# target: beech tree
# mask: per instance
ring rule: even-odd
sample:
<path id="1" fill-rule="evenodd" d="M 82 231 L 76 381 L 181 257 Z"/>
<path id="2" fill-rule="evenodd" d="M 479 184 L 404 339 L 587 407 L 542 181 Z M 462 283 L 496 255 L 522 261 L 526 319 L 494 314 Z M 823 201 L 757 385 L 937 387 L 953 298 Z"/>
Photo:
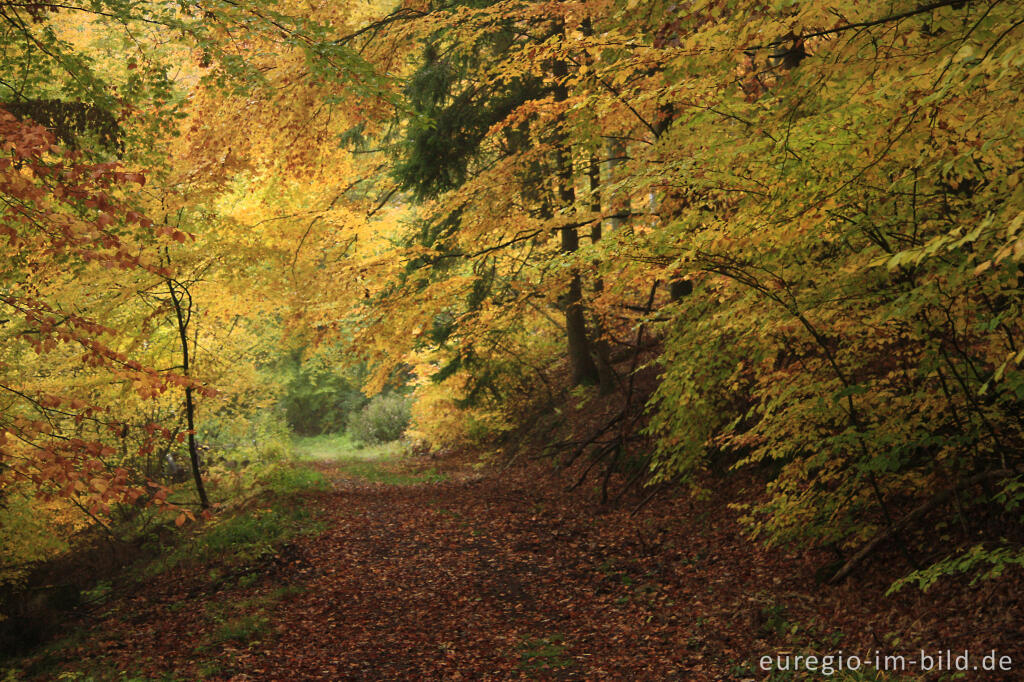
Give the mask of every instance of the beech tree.
<path id="1" fill-rule="evenodd" d="M 365 367 L 367 395 L 397 381 L 414 384 L 414 435 L 435 447 L 497 438 L 552 406 L 611 411 L 594 432 L 572 435 L 569 459 L 586 455 L 610 476 L 624 461 L 637 465 L 634 480 L 695 484 L 703 471 L 748 467 L 767 479 L 763 498 L 746 509 L 749 533 L 766 542 L 830 546 L 840 558 L 829 578 L 850 576 L 881 545 L 899 546 L 911 580 L 924 584 L 957 570 L 992 575 L 1024 560 L 1021 538 L 1021 256 L 1021 10 L 1011 2 L 763 2 L 751 0 L 544 3 L 504 0 L 494 3 L 373 5 L 270 3 L 28 5 L 0 1 L 2 133 L 0 233 L 8 246 L 1 277 L 3 479 L 63 494 L 94 516 L 112 501 L 141 493 L 128 466 L 201 426 L 178 426 L 181 389 L 198 394 L 198 415 L 232 412 L 215 387 L 251 405 L 272 403 L 276 389 L 260 372 L 270 356 L 320 344 L 318 362 Z M 201 315 L 190 345 L 166 305 L 180 300 L 186 281 Z M 170 359 L 171 342 L 199 353 L 187 369 Z"/>
<path id="2" fill-rule="evenodd" d="M 446 250 L 486 257 L 516 293 L 478 311 L 457 313 L 460 343 L 501 362 L 497 342 L 542 319 L 530 305 L 548 298 L 554 272 L 575 292 L 574 275 L 596 265 L 602 286 L 588 301 L 609 338 L 650 323 L 661 337 L 662 381 L 651 401 L 648 431 L 659 443 L 651 464 L 656 480 L 680 480 L 716 460 L 735 467 L 773 462 L 780 473 L 769 485 L 767 503 L 751 509 L 750 531 L 772 542 L 810 541 L 833 547 L 845 557 L 833 577 L 842 578 L 884 540 L 902 545 L 910 568 L 936 567 L 917 576 L 926 582 L 942 571 L 1020 562 L 1019 546 L 991 537 L 945 559 L 914 546 L 915 522 L 949 504 L 960 527 L 1011 522 L 1020 463 L 1009 453 L 1018 438 L 1015 239 L 1019 198 L 1015 107 L 1018 11 L 1000 3 L 906 3 L 884 10 L 870 4 L 805 3 L 793 8 L 743 2 L 703 2 L 669 12 L 659 3 L 569 7 L 508 2 L 470 9 L 435 9 L 424 26 L 432 35 L 444 25 L 459 45 L 472 45 L 494 22 L 513 21 L 521 36 L 540 23 L 563 27 L 541 38 L 514 40 L 490 66 L 464 78 L 469 85 L 528 75 L 548 84 L 552 96 L 523 102 L 475 145 L 485 163 L 436 203 L 439 216 L 459 208 Z M 588 206 L 576 198 L 594 150 L 614 147 L 618 163 L 606 172 L 603 200 Z M 544 216 L 507 191 L 527 168 L 541 168 L 542 186 L 559 199 Z M 631 222 L 587 244 L 572 240 L 579 227 L 623 212 L 609 210 L 615 196 Z M 482 279 L 484 271 L 435 270 L 437 301 Z M 501 156 L 503 135 L 526 128 L 530 147 Z M 558 229 L 568 239 L 560 249 L 544 238 Z M 526 344 L 513 354 L 536 358 L 542 347 Z M 951 544 L 974 541 L 950 531 Z M 438 305 L 422 292 L 415 305 Z"/>

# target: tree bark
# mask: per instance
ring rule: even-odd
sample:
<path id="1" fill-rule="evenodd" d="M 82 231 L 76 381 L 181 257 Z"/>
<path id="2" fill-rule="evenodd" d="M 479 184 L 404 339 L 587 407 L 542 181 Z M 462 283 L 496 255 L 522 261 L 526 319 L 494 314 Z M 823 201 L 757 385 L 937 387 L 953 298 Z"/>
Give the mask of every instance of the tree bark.
<path id="1" fill-rule="evenodd" d="M 598 384 L 600 380 L 598 369 L 591 354 L 590 343 L 587 335 L 582 293 L 582 279 L 578 269 L 574 267 L 571 274 L 569 286 L 564 298 L 566 328 L 572 385 L 589 384 Z M 555 127 L 555 165 L 558 197 L 563 207 L 571 209 L 575 203 L 575 195 L 572 166 L 568 140 L 564 127 L 564 121 L 560 118 Z M 569 72 L 565 60 L 555 60 L 552 66 L 552 74 L 555 80 L 554 97 L 555 102 L 565 102 L 568 98 L 568 91 L 563 81 Z M 575 253 L 579 247 L 579 235 L 576 227 L 562 227 L 561 231 L 561 253 Z M 562 32 L 563 28 L 559 23 L 557 30 Z"/>
<path id="2" fill-rule="evenodd" d="M 600 391 L 600 395 L 608 395 L 614 390 L 616 381 L 615 374 L 611 364 L 609 344 L 604 336 L 602 326 L 599 319 L 595 317 L 595 340 L 594 344 Z M 600 163 L 596 153 L 591 154 L 589 172 L 591 210 L 600 216 L 602 208 L 600 189 Z M 594 223 L 591 229 L 591 242 L 595 244 L 602 238 L 603 225 L 602 220 L 598 218 Z M 596 294 L 603 292 L 603 279 L 599 274 L 595 279 L 593 288 Z"/>
<path id="3" fill-rule="evenodd" d="M 202 477 L 195 432 L 193 389 L 190 385 L 185 387 L 185 403 L 188 434 L 188 442 L 191 466 L 196 489 L 202 509 L 208 509 L 210 505 Z M 187 379 L 190 375 L 190 364 L 189 347 L 187 333 L 188 323 L 191 316 L 192 301 L 190 295 L 187 291 L 183 291 L 183 295 L 188 297 L 188 316 L 182 309 L 182 299 L 178 295 L 172 282 L 168 279 L 167 284 L 176 315 L 178 329 L 182 347 L 183 369 L 183 374 Z"/>

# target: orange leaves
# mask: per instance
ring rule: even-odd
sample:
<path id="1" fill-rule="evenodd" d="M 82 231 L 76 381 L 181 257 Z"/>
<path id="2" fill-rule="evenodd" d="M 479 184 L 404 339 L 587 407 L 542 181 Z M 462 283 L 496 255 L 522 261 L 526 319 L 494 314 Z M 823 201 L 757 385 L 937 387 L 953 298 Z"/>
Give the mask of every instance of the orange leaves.
<path id="1" fill-rule="evenodd" d="M 142 173 L 134 172 L 125 172 L 117 174 L 117 175 L 121 181 L 125 183 L 129 182 L 138 184 L 140 187 L 146 185 L 146 178 Z"/>
<path id="2" fill-rule="evenodd" d="M 75 500 L 93 514 L 107 513 L 113 502 L 133 502 L 139 495 L 139 491 L 130 485 L 128 471 L 121 467 L 108 468 L 101 460 L 115 456 L 115 451 L 107 445 L 93 441 L 73 438 L 51 441 L 51 445 L 41 450 L 21 450 L 23 455 L 32 454 L 31 458 L 23 456 L 11 459 L 10 469 L 3 478 L 11 480 L 27 480 L 35 482 L 41 499 L 65 498 Z M 21 442 L 38 437 L 33 429 L 34 425 L 14 424 Z"/>
<path id="3" fill-rule="evenodd" d="M 556 101 L 551 96 L 541 99 L 529 100 L 518 107 L 504 119 L 490 128 L 488 136 L 496 135 L 508 128 L 514 128 L 524 123 L 539 120 L 541 125 L 554 120 L 568 109 L 572 102 L 566 101 Z"/>
<path id="4" fill-rule="evenodd" d="M 3 484 L 16 480 L 31 482 L 42 496 L 73 499 L 92 515 L 106 514 L 112 503 L 136 501 L 141 493 L 132 487 L 122 452 L 128 453 L 128 427 L 109 417 L 112 411 L 123 412 L 124 393 L 111 403 L 120 381 L 132 387 L 139 399 L 158 398 L 168 387 L 189 382 L 172 372 L 157 372 L 131 356 L 132 338 L 147 333 L 124 318 L 124 288 L 147 289 L 146 279 L 162 270 L 156 239 L 164 236 L 174 243 L 188 242 L 189 234 L 169 228 L 156 235 L 152 223 L 131 194 L 146 183 L 143 173 L 122 171 L 116 163 L 84 163 L 80 153 L 70 153 L 54 145 L 52 136 L 41 127 L 21 122 L 0 108 L 0 194 L 6 207 L 0 218 L 0 234 L 8 251 L 0 265 L 0 306 L 0 338 L 4 362 L 0 362 L 0 383 L 9 399 L 2 414 L 6 437 L 2 440 Z M 161 434 L 140 434 L 131 450 L 153 451 Z M 85 439 L 84 433 L 104 434 Z"/>
<path id="5" fill-rule="evenodd" d="M 143 398 L 154 398 L 166 392 L 170 387 L 174 386 L 183 388 L 188 387 L 192 388 L 201 395 L 208 396 L 216 395 L 216 390 L 203 384 L 198 381 L 175 372 L 160 372 L 142 367 L 136 363 L 128 361 L 120 367 L 111 370 L 114 376 L 128 382 L 136 393 Z M 145 427 L 152 432 L 151 425 Z M 133 365 L 137 368 L 132 369 L 129 365 Z"/>
<path id="6" fill-rule="evenodd" d="M 152 225 L 152 221 L 150 219 L 134 210 L 129 210 L 125 212 L 125 221 L 138 224 L 143 227 L 148 227 Z"/>
<path id="7" fill-rule="evenodd" d="M 54 258 L 72 258 L 85 262 L 95 262 L 111 268 L 128 269 L 140 267 L 136 242 L 145 240 L 146 234 L 128 235 L 115 229 L 124 221 L 148 227 L 152 222 L 114 197 L 113 193 L 132 185 L 143 185 L 146 179 L 142 173 L 119 171 L 114 163 L 86 164 L 53 146 L 48 133 L 38 125 L 21 123 L 4 111 L 0 117 L 0 137 L 13 158 L 6 158 L 0 166 L 0 193 L 10 199 L 0 229 L 12 247 Z M 95 212 L 92 216 L 81 211 L 82 206 Z"/>
<path id="8" fill-rule="evenodd" d="M 151 501 L 154 505 L 161 506 L 167 504 L 167 499 L 171 491 L 165 486 L 152 482 L 151 481 L 148 485 L 154 489 L 151 497 Z"/>
<path id="9" fill-rule="evenodd" d="M 162 225 L 155 230 L 155 233 L 159 236 L 163 236 L 171 238 L 174 242 L 183 243 L 190 239 L 195 242 L 195 236 L 184 232 L 168 225 Z"/>

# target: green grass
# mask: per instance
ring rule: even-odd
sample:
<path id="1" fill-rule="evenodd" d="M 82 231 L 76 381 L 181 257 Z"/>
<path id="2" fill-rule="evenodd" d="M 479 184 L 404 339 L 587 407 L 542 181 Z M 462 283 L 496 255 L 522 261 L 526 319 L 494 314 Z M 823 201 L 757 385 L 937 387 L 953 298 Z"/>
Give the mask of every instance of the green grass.
<path id="1" fill-rule="evenodd" d="M 446 475 L 431 468 L 420 471 L 409 471 L 406 465 L 406 450 L 404 444 L 400 441 L 368 446 L 357 445 L 347 434 L 327 434 L 313 437 L 294 437 L 293 450 L 301 461 L 332 462 L 345 477 L 389 485 L 405 486 L 446 481 Z"/>
<path id="2" fill-rule="evenodd" d="M 266 475 L 262 482 L 263 487 L 279 495 L 287 495 L 311 491 L 322 492 L 331 489 L 330 483 L 324 475 L 319 472 L 300 466 L 276 467 Z"/>
<path id="3" fill-rule="evenodd" d="M 269 618 L 261 613 L 243 615 L 226 621 L 213 635 L 210 641 L 214 644 L 221 644 L 229 642 L 249 643 L 258 639 L 268 632 L 269 624 Z"/>
<path id="4" fill-rule="evenodd" d="M 345 476 L 359 479 L 369 482 L 398 486 L 407 486 L 446 481 L 446 475 L 431 468 L 418 472 L 405 471 L 395 465 L 395 459 L 368 460 L 354 458 L 338 461 L 339 468 Z"/>
<path id="5" fill-rule="evenodd" d="M 308 588 L 302 585 L 290 585 L 277 588 L 267 593 L 247 598 L 239 598 L 237 594 L 219 601 L 208 601 L 205 605 L 206 615 L 209 621 L 217 624 L 217 628 L 210 634 L 202 639 L 196 647 L 196 653 L 209 652 L 228 642 L 247 644 L 272 637 L 271 627 L 272 617 L 269 612 L 279 602 L 306 592 Z"/>
<path id="6" fill-rule="evenodd" d="M 287 585 L 275 589 L 271 591 L 268 597 L 271 601 L 279 601 L 305 593 L 309 588 L 304 585 Z"/>
<path id="7" fill-rule="evenodd" d="M 299 468 L 276 470 L 265 486 L 278 495 L 269 505 L 225 514 L 208 523 L 192 536 L 162 550 L 158 558 L 134 569 L 139 580 L 147 580 L 182 563 L 201 564 L 219 561 L 233 566 L 255 562 L 274 553 L 276 547 L 297 535 L 316 534 L 325 530 L 325 524 L 312 513 L 310 508 L 291 498 L 295 494 L 307 490 L 321 490 L 329 488 L 329 483 L 320 473 Z"/>
<path id="8" fill-rule="evenodd" d="M 185 549 L 191 557 L 204 562 L 227 557 L 232 559 L 231 563 L 242 563 L 273 551 L 273 546 L 282 542 L 297 534 L 314 534 L 324 530 L 324 524 L 316 521 L 308 509 L 300 506 L 275 505 L 268 508 L 258 509 L 215 521 L 210 528 L 198 536 Z"/>
<path id="9" fill-rule="evenodd" d="M 305 437 L 301 436 L 293 436 L 292 443 L 292 449 L 294 453 L 300 460 L 327 461 L 346 456 L 360 448 L 346 433 L 337 433 L 335 434 L 323 434 L 316 436 Z"/>
<path id="10" fill-rule="evenodd" d="M 572 667 L 575 662 L 565 654 L 568 646 L 564 645 L 562 634 L 556 633 L 546 637 L 526 639 L 519 644 L 519 669 L 528 673 L 557 670 Z"/>
<path id="11" fill-rule="evenodd" d="M 374 445 L 362 445 L 356 442 L 346 433 L 326 434 L 310 437 L 294 436 L 292 448 L 299 461 L 342 461 L 359 460 L 363 461 L 392 460 L 401 457 L 405 451 L 404 443 L 397 441 Z"/>

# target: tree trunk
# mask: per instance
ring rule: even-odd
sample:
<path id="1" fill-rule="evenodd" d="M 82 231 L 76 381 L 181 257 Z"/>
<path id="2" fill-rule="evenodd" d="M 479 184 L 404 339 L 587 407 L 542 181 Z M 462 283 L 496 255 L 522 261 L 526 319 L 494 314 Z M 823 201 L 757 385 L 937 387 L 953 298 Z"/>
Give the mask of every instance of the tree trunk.
<path id="1" fill-rule="evenodd" d="M 195 434 L 193 390 L 191 386 L 185 386 L 185 403 L 188 434 L 188 442 L 191 466 L 196 489 L 202 509 L 208 509 L 210 504 L 203 482 Z M 183 291 L 183 295 L 188 297 L 188 316 L 184 314 L 182 307 L 182 299 L 178 297 L 172 282 L 168 280 L 168 288 L 176 315 L 178 329 L 182 347 L 183 369 L 183 374 L 187 379 L 190 375 L 190 368 L 189 347 L 187 333 L 188 322 L 191 317 L 192 300 L 190 295 L 187 291 Z"/>
<path id="2" fill-rule="evenodd" d="M 586 327 L 582 293 L 582 280 L 578 269 L 573 268 L 568 290 L 564 298 L 566 326 L 572 385 L 597 384 L 600 380 L 598 369 L 592 357 Z M 560 119 L 556 124 L 555 141 L 555 162 L 559 199 L 563 207 L 571 209 L 575 203 L 575 193 L 569 144 L 564 128 L 564 121 Z M 567 100 L 569 94 L 563 80 L 568 73 L 567 65 L 564 60 L 556 60 L 552 67 L 552 74 L 555 78 L 554 99 L 560 102 Z M 579 248 L 579 237 L 576 227 L 562 227 L 561 231 L 561 252 L 574 254 Z"/>
<path id="3" fill-rule="evenodd" d="M 595 326 L 596 338 L 594 343 L 596 360 L 601 395 L 608 395 L 614 390 L 616 379 L 611 362 L 609 345 L 603 333 L 603 329 L 599 319 L 595 317 Z M 600 164 L 596 153 L 591 154 L 589 171 L 591 211 L 600 216 L 602 208 L 600 189 Z M 603 224 L 599 217 L 594 223 L 591 229 L 591 242 L 595 244 L 602 238 Z M 596 295 L 603 292 L 603 279 L 599 274 L 595 279 L 593 288 Z"/>

